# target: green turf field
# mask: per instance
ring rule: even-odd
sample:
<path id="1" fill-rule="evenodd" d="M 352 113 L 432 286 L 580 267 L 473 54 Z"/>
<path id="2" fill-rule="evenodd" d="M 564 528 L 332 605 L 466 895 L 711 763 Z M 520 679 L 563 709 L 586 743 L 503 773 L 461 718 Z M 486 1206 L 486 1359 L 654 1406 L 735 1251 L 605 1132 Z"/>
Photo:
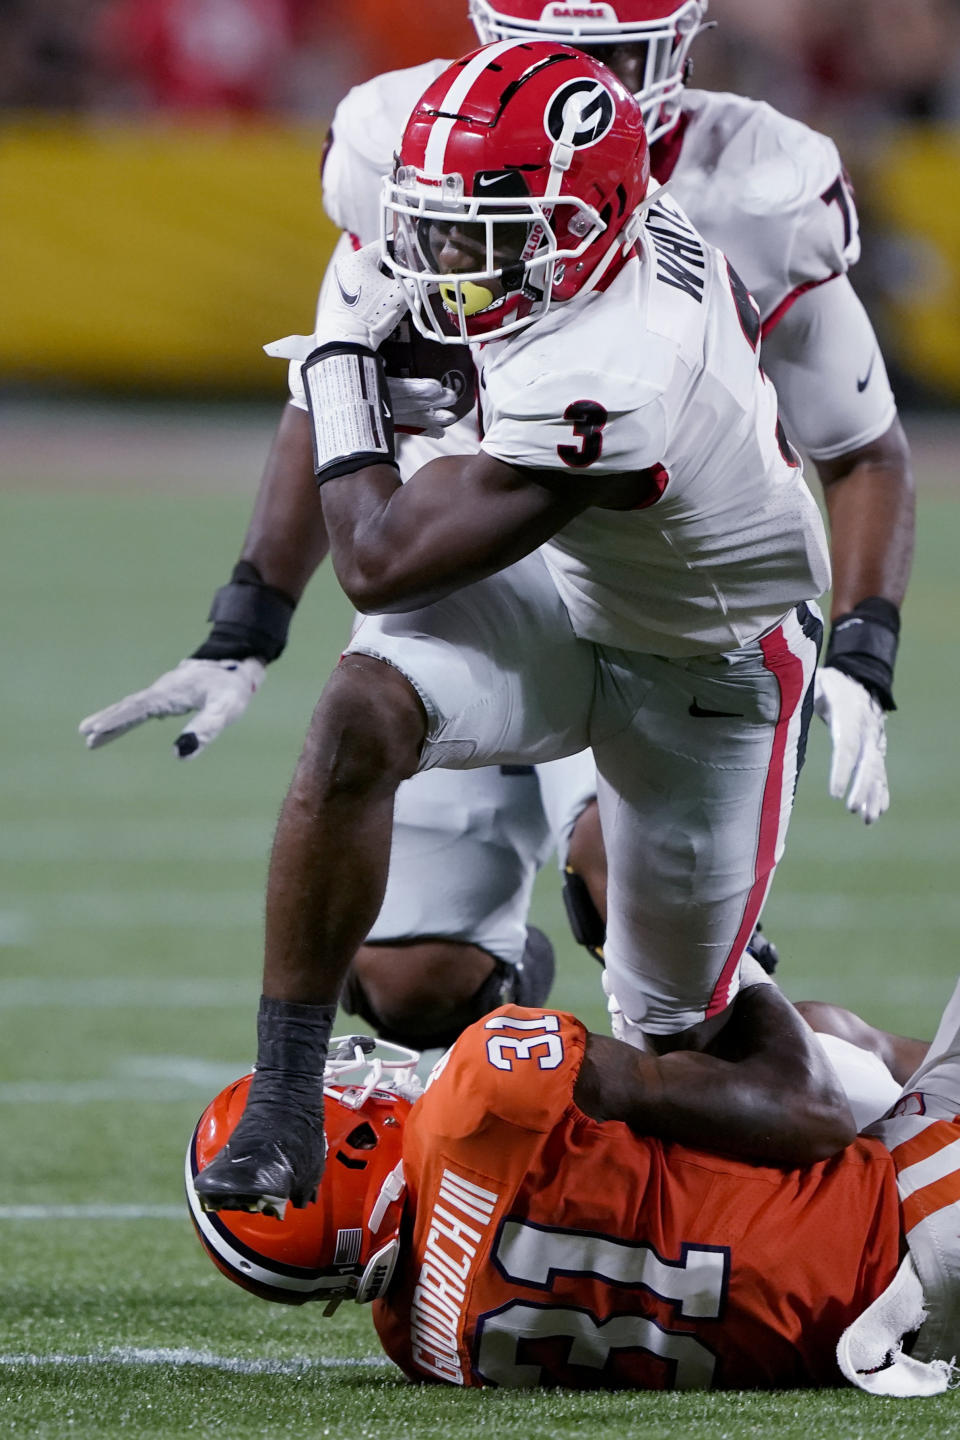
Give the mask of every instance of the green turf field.
<path id="1" fill-rule="evenodd" d="M 957 1400 L 878 1401 L 850 1391 L 753 1397 L 466 1393 L 411 1387 L 381 1357 L 367 1317 L 353 1306 L 324 1322 L 317 1307 L 273 1307 L 235 1290 L 203 1258 L 182 1206 L 182 1153 L 198 1113 L 217 1088 L 250 1063 L 258 986 L 263 880 L 272 827 L 312 703 L 346 633 L 348 609 L 328 572 L 318 579 L 295 623 L 293 644 L 243 722 L 196 762 L 176 763 L 169 748 L 176 728 L 156 725 L 91 755 L 74 732 L 81 716 L 153 678 L 199 642 L 211 592 L 228 575 L 246 518 L 250 474 L 189 493 L 183 479 L 150 470 L 150 453 L 138 455 L 138 485 L 98 494 L 90 457 L 82 489 L 69 469 L 8 465 L 0 501 L 5 629 L 0 916 L 0 1127 L 4 1184 L 0 1196 L 0 1434 L 27 1436 L 423 1437 L 510 1434 L 558 1437 L 792 1437 L 944 1436 L 960 1423 Z M 960 776 L 954 739 L 960 687 L 955 618 L 960 606 L 960 507 L 938 460 L 921 457 L 922 499 L 917 565 L 898 676 L 901 710 L 890 722 L 891 813 L 869 833 L 825 796 L 827 741 L 816 723 L 787 855 L 766 914 L 766 928 L 780 945 L 782 983 L 793 998 L 825 997 L 855 1006 L 878 1024 L 928 1035 L 957 971 Z M 598 970 L 568 942 L 555 877 L 542 876 L 534 919 L 552 934 L 562 958 L 555 1000 L 601 1025 Z"/>

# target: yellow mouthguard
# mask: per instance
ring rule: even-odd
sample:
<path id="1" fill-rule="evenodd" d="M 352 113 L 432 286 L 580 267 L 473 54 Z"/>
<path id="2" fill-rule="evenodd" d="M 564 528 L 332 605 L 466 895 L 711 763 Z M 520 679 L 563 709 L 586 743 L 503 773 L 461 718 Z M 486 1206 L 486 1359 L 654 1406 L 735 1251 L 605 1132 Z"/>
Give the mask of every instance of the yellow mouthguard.
<path id="1" fill-rule="evenodd" d="M 464 281 L 461 285 L 464 313 L 468 317 L 480 312 L 492 304 L 495 298 L 491 290 L 474 282 Z M 439 292 L 446 308 L 453 313 L 457 313 L 456 286 L 449 284 L 440 284 Z"/>

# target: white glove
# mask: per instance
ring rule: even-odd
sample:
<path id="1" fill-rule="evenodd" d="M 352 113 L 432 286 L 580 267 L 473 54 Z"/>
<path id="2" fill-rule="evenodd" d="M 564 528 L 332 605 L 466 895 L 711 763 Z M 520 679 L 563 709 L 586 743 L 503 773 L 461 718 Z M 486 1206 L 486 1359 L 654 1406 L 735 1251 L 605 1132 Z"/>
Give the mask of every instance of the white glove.
<path id="1" fill-rule="evenodd" d="M 334 262 L 334 284 L 326 285 L 315 331 L 315 347 L 335 340 L 366 345 L 375 350 L 396 328 L 408 309 L 405 294 L 400 282 L 380 270 L 380 242 L 374 242 L 357 251 L 339 256 Z"/>
<path id="2" fill-rule="evenodd" d="M 185 727 L 175 742 L 175 750 L 182 760 L 197 754 L 229 725 L 241 717 L 263 680 L 266 666 L 254 657 L 241 660 L 185 659 L 174 669 L 162 675 L 151 685 L 84 719 L 78 728 L 89 749 L 99 748 L 149 719 L 198 712 L 192 723 Z"/>
<path id="3" fill-rule="evenodd" d="M 889 793 L 885 765 L 886 743 L 884 710 L 870 692 L 851 677 L 831 666 L 824 666 L 816 670 L 814 709 L 829 727 L 833 749 L 828 791 L 833 798 L 846 798 L 846 807 L 852 813 L 859 814 L 867 825 L 873 823 L 889 808 Z"/>
<path id="4" fill-rule="evenodd" d="M 456 421 L 456 413 L 448 407 L 458 399 L 456 391 L 443 385 L 440 380 L 425 378 L 404 378 L 387 376 L 387 383 L 391 398 L 395 428 L 416 434 L 424 434 L 432 438 L 441 438 L 445 429 Z"/>

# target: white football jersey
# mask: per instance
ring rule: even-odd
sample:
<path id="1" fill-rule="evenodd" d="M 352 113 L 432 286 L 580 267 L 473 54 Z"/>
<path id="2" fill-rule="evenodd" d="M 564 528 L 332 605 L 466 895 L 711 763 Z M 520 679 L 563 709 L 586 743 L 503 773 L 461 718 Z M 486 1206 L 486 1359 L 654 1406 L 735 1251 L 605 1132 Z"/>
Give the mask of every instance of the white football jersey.
<path id="1" fill-rule="evenodd" d="M 350 90 L 336 108 L 331 129 L 331 138 L 322 169 L 322 199 L 329 218 L 363 245 L 377 239 L 380 233 L 380 190 L 382 178 L 391 173 L 406 122 L 414 106 L 431 82 L 449 66 L 449 60 L 434 60 L 415 67 L 384 73 Z"/>
<path id="2" fill-rule="evenodd" d="M 760 315 L 721 253 L 704 242 L 669 195 L 651 205 L 642 239 L 643 257 L 630 259 L 606 290 L 557 308 L 525 331 L 483 347 L 479 357 L 485 432 L 481 448 L 507 463 L 579 474 L 588 491 L 594 476 L 647 471 L 643 506 L 626 512 L 591 507 L 551 540 L 543 551 L 577 634 L 599 643 L 670 657 L 736 649 L 772 628 L 791 606 L 819 595 L 830 584 L 827 544 L 819 511 L 779 425 L 775 391 L 758 366 Z"/>
<path id="3" fill-rule="evenodd" d="M 687 90 L 682 99 L 682 143 L 668 183 L 670 191 L 710 243 L 724 250 L 753 295 L 766 322 L 795 289 L 845 272 L 860 256 L 857 215 L 834 142 L 763 103 L 732 95 Z M 352 89 L 337 107 L 332 126 L 332 139 L 323 170 L 323 201 L 330 218 L 364 244 L 378 238 L 380 180 L 391 171 L 406 121 L 421 93 L 451 62 L 438 59 L 410 69 L 388 72 Z"/>
<path id="4" fill-rule="evenodd" d="M 681 120 L 683 131 L 679 154 L 668 180 L 670 192 L 708 241 L 724 251 L 756 300 L 766 325 L 798 290 L 846 272 L 860 257 L 857 213 L 837 149 L 830 139 L 763 103 L 733 95 L 691 90 L 684 93 Z"/>
<path id="5" fill-rule="evenodd" d="M 811 454 L 823 458 L 851 451 L 884 433 L 895 417 L 895 404 L 868 320 L 846 284 L 821 288 L 822 282 L 845 273 L 859 255 L 858 217 L 834 142 L 763 103 L 732 95 L 686 90 L 677 140 L 655 150 L 673 159 L 668 188 L 703 236 L 726 253 L 759 306 L 766 335 L 799 294 L 814 289 L 818 306 L 789 337 L 781 325 L 765 360 L 776 379 L 783 413 L 792 434 Z M 336 111 L 323 177 L 323 196 L 328 215 L 360 244 L 374 240 L 379 232 L 379 185 L 392 166 L 406 119 L 423 90 L 449 63 L 437 60 L 409 69 L 385 73 L 348 92 Z M 405 476 L 434 455 L 469 448 L 477 437 L 471 419 L 462 419 L 445 443 L 403 439 L 398 456 Z M 835 339 L 838 333 L 846 338 L 840 354 Z"/>

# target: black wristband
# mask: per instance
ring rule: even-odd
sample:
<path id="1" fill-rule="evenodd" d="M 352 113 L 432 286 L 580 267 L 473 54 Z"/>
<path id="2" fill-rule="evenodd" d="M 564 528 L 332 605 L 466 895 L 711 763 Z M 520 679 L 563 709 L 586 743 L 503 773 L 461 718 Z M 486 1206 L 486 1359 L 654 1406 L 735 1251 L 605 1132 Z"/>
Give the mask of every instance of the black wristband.
<path id="1" fill-rule="evenodd" d="M 865 598 L 851 611 L 834 619 L 823 664 L 839 670 L 863 685 L 887 712 L 897 709 L 892 693 L 893 675 L 899 640 L 900 616 L 898 607 L 882 596 Z"/>
<path id="2" fill-rule="evenodd" d="M 215 660 L 257 658 L 269 663 L 279 657 L 286 645 L 289 628 L 296 602 L 283 591 L 265 583 L 254 565 L 242 559 L 234 568 L 230 582 L 216 591 L 208 617 L 214 624 L 208 639 L 193 653 L 191 658 Z"/>

